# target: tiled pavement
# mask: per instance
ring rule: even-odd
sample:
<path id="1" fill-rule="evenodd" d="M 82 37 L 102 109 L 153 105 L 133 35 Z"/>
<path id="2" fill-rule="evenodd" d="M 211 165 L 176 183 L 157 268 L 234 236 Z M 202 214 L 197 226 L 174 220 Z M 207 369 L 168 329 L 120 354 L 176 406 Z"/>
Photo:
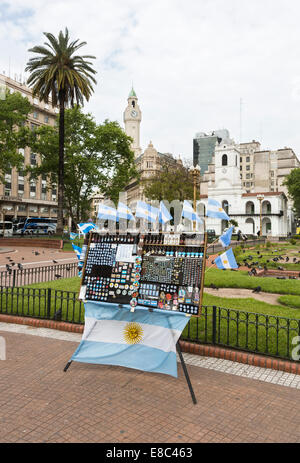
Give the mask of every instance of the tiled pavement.
<path id="1" fill-rule="evenodd" d="M 120 367 L 73 363 L 68 372 L 64 373 L 63 368 L 77 346 L 81 336 L 77 334 L 3 323 L 0 327 L 0 335 L 6 339 L 7 360 L 0 362 L 0 442 L 104 442 L 108 443 L 135 442 L 159 443 L 164 442 L 184 443 L 191 442 L 300 442 L 300 408 L 299 399 L 300 377 L 292 374 L 235 363 L 230 361 L 184 354 L 198 403 L 193 406 L 180 364 L 178 366 L 179 375 L 178 379 L 164 375 L 147 373 Z"/>

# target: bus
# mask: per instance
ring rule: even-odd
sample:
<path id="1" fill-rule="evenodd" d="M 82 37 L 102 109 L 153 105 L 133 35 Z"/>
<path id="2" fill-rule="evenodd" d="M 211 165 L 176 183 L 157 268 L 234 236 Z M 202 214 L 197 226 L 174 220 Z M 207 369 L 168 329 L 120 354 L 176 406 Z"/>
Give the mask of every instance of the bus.
<path id="1" fill-rule="evenodd" d="M 0 224 L 0 236 L 9 237 L 13 236 L 13 222 L 9 221 L 1 221 Z"/>
<path id="2" fill-rule="evenodd" d="M 17 224 L 15 231 L 16 234 L 27 235 L 40 234 L 44 234 L 51 235 L 55 234 L 57 225 L 57 219 L 53 218 L 28 218 L 23 222 Z"/>

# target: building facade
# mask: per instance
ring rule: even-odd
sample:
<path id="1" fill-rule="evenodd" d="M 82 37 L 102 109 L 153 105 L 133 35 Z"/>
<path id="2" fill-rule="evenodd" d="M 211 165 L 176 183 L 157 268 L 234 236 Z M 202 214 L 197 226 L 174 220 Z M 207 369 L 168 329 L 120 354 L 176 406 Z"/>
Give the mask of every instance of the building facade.
<path id="1" fill-rule="evenodd" d="M 31 180 L 25 174 L 23 170 L 17 172 L 16 168 L 12 168 L 10 173 L 5 175 L 5 182 L 0 184 L 0 198 L 1 216 L 2 220 L 10 220 L 17 219 L 22 220 L 28 217 L 57 217 L 57 191 L 47 189 L 47 178 L 43 176 L 39 177 L 36 181 Z M 32 113 L 27 118 L 27 125 L 33 130 L 42 125 L 54 126 L 57 115 L 57 110 L 50 104 L 45 104 L 32 96 L 32 90 L 23 83 L 9 78 L 4 75 L 0 75 L 0 79 L 11 92 L 18 92 L 29 100 L 33 107 Z M 38 153 L 33 153 L 28 147 L 20 151 L 24 156 L 24 167 L 30 165 L 35 165 L 39 163 L 40 159 Z"/>
<path id="2" fill-rule="evenodd" d="M 210 163 L 211 164 L 215 149 L 216 145 L 217 145 L 223 141 L 228 141 L 230 137 L 228 130 L 224 129 L 220 130 L 216 130 L 209 134 L 202 132 L 196 133 L 195 137 L 193 140 L 193 166 L 199 165 L 201 170 L 201 174 L 204 174 L 205 170 L 206 172 Z"/>

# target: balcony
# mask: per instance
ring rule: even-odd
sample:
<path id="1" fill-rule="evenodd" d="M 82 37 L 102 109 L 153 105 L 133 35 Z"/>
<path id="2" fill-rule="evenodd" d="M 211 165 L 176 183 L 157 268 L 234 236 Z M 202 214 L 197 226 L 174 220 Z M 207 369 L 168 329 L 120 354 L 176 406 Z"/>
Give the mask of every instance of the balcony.
<path id="1" fill-rule="evenodd" d="M 22 198 L 21 194 L 20 196 L 1 195 L 0 198 L 0 200 L 4 201 L 21 202 L 22 202 Z"/>

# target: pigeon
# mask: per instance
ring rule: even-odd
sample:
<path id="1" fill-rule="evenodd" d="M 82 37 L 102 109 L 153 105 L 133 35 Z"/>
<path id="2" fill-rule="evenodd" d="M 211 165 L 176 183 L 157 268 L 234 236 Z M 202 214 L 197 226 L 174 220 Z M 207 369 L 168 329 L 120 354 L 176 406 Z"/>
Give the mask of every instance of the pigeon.
<path id="1" fill-rule="evenodd" d="M 254 267 L 251 271 L 253 275 L 256 275 L 257 273 L 256 269 Z"/>
<path id="2" fill-rule="evenodd" d="M 289 257 L 287 255 L 286 260 L 287 263 L 289 261 Z"/>
<path id="3" fill-rule="evenodd" d="M 283 276 L 279 276 L 275 278 L 277 279 L 281 279 L 282 280 L 287 278 Z"/>
<path id="4" fill-rule="evenodd" d="M 41 254 L 37 251 L 34 252 L 34 253 L 36 256 Z"/>
<path id="5" fill-rule="evenodd" d="M 294 276 L 289 276 L 289 279 L 296 279 L 296 277 Z"/>
<path id="6" fill-rule="evenodd" d="M 24 257 L 22 257 L 22 261 L 24 261 Z"/>
<path id="7" fill-rule="evenodd" d="M 260 251 L 257 251 L 258 256 L 260 253 Z"/>
<path id="8" fill-rule="evenodd" d="M 67 271 L 70 271 L 70 267 L 68 265 L 66 268 Z"/>
<path id="9" fill-rule="evenodd" d="M 58 274 L 55 274 L 56 279 L 57 278 L 61 278 L 62 276 Z"/>
<path id="10" fill-rule="evenodd" d="M 23 270 L 23 267 L 21 263 L 16 264 L 18 265 L 19 270 Z"/>
<path id="11" fill-rule="evenodd" d="M 293 259 L 293 262 L 296 262 L 297 260 L 297 258 L 295 256 Z"/>
<path id="12" fill-rule="evenodd" d="M 261 287 L 259 286 L 258 286 L 254 288 L 252 292 L 255 293 L 259 293 L 261 291 Z"/>
<path id="13" fill-rule="evenodd" d="M 14 266 L 15 264 L 15 262 L 11 262 L 11 266 Z"/>
<path id="14" fill-rule="evenodd" d="M 6 269 L 7 271 L 11 270 L 11 269 L 9 265 L 10 264 L 6 264 Z"/>
<path id="15" fill-rule="evenodd" d="M 53 263 L 56 263 L 54 264 L 59 263 L 55 260 L 53 260 Z"/>
<path id="16" fill-rule="evenodd" d="M 252 271 L 249 271 L 248 274 L 248 276 L 253 276 L 253 275 Z"/>
<path id="17" fill-rule="evenodd" d="M 285 269 L 283 267 L 279 266 L 278 265 L 277 269 L 283 271 Z"/>

